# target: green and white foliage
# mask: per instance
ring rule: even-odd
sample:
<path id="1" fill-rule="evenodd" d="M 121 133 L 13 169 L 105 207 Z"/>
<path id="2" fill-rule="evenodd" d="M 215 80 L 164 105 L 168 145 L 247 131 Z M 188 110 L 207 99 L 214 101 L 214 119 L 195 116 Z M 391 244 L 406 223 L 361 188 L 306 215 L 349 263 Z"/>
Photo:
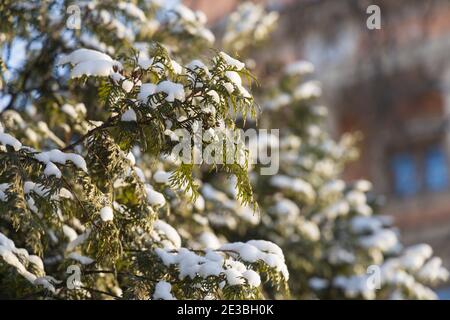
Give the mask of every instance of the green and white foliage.
<path id="1" fill-rule="evenodd" d="M 235 175 L 239 201 L 255 210 L 256 206 L 247 171 L 247 149 L 238 141 L 233 145 L 235 154 L 230 161 L 222 161 L 229 151 L 220 145 L 214 161 L 186 161 L 172 150 L 181 140 L 179 130 L 187 131 L 194 140 L 197 128 L 215 135 L 236 128 L 236 117 L 256 116 L 253 98 L 240 78 L 253 79 L 243 63 L 220 51 L 210 51 L 198 58 L 205 44 L 212 44 L 213 36 L 205 27 L 205 16 L 178 3 L 168 8 L 162 1 L 142 1 L 128 2 L 96 1 L 75 3 L 79 11 L 67 10 L 73 3 L 64 1 L 50 1 L 40 4 L 18 1 L 5 1 L 0 6 L 4 23 L 0 28 L 1 48 L 6 57 L 2 64 L 2 99 L 8 103 L 1 112 L 0 147 L 0 296 L 10 298 L 46 298 L 83 299 L 96 298 L 159 299 L 246 299 L 263 298 L 262 283 L 270 282 L 276 288 L 285 287 L 288 276 L 283 254 L 278 245 L 260 240 L 226 243 L 211 249 L 193 240 L 196 236 L 195 219 L 205 218 L 198 190 L 202 170 L 223 172 Z M 12 58 L 19 43 L 24 46 L 24 59 L 18 63 Z M 188 139 L 187 148 L 193 159 L 199 151 L 194 141 Z M 214 143 L 214 139 L 199 140 L 202 148 Z M 180 218 L 193 223 L 176 224 Z"/>
<path id="2" fill-rule="evenodd" d="M 4 22 L 0 28 L 0 36 L 4 60 L 2 64 L 2 79 L 7 75 L 9 86 L 3 89 L 14 98 L 11 104 L 28 105 L 36 87 L 45 91 L 41 98 L 49 97 L 54 100 L 59 90 L 67 89 L 68 84 L 63 77 L 67 74 L 53 68 L 56 58 L 62 53 L 69 53 L 80 48 L 94 49 L 117 57 L 130 56 L 130 50 L 138 48 L 140 43 L 159 42 L 165 44 L 166 48 L 186 58 L 192 59 L 199 56 L 196 51 L 204 51 L 203 47 L 212 45 L 215 37 L 205 27 L 206 20 L 203 14 L 194 12 L 176 1 L 169 8 L 164 1 L 135 1 L 131 2 L 119 1 L 13 1 L 5 0 L 0 5 L 0 16 Z M 18 68 L 13 62 L 20 58 L 14 55 L 25 55 L 20 74 L 16 72 Z M 86 92 L 77 92 L 79 96 Z M 95 111 L 89 110 L 92 115 Z"/>
<path id="3" fill-rule="evenodd" d="M 278 85 L 273 87 L 263 99 L 263 115 L 259 122 L 263 128 L 283 127 L 279 144 L 280 154 L 280 172 L 273 176 L 263 176 L 251 174 L 255 192 L 261 211 L 261 221 L 255 225 L 251 221 L 242 216 L 240 210 L 229 204 L 228 211 L 221 216 L 222 224 L 216 224 L 213 216 L 207 215 L 216 234 L 222 234 L 228 239 L 257 237 L 275 242 L 283 249 L 290 274 L 289 286 L 293 297 L 301 298 L 398 299 L 433 299 L 437 297 L 430 288 L 448 279 L 448 271 L 442 267 L 442 259 L 432 256 L 432 248 L 425 244 L 404 248 L 400 242 L 398 230 L 393 227 L 390 217 L 379 215 L 377 202 L 371 193 L 371 182 L 363 180 L 347 183 L 339 178 L 346 164 L 358 156 L 355 146 L 359 138 L 357 134 L 345 135 L 336 143 L 325 131 L 326 108 L 318 104 L 322 90 L 319 82 L 308 79 L 314 68 L 309 62 L 299 61 L 286 67 Z M 233 203 L 233 188 L 226 181 L 218 184 L 214 195 L 208 190 L 206 207 L 221 207 L 221 204 Z"/>
<path id="4" fill-rule="evenodd" d="M 270 34 L 276 27 L 279 14 L 275 11 L 270 11 L 265 9 L 263 4 L 247 1 L 240 4 L 235 11 L 230 14 L 226 19 L 226 25 L 222 39 L 222 45 L 228 50 L 226 51 L 243 53 L 243 51 L 248 50 L 252 46 L 258 45 L 264 42 L 268 38 Z"/>
<path id="5" fill-rule="evenodd" d="M 258 125 L 266 129 L 280 129 L 280 141 L 267 132 L 263 144 L 280 150 L 280 172 L 269 177 L 258 173 L 263 164 L 249 165 L 252 155 L 243 142 L 230 134 L 241 123 L 250 128 L 257 122 L 243 120 L 257 117 L 254 98 L 249 90 L 254 78 L 233 53 L 245 54 L 253 44 L 260 44 L 274 28 L 278 16 L 254 4 L 244 3 L 228 18 L 223 39 L 218 41 L 230 54 L 217 50 L 206 50 L 214 43 L 214 36 L 207 28 L 204 14 L 192 11 L 180 3 L 151 0 L 121 1 L 7 1 L 0 2 L 1 93 L 0 143 L 0 298 L 98 299 L 103 298 L 147 299 L 230 299 L 281 298 L 305 298 L 435 298 L 434 293 L 427 287 L 446 279 L 448 274 L 427 244 L 403 248 L 389 218 L 375 214 L 380 210 L 370 192 L 369 181 L 343 182 L 339 177 L 347 162 L 359 156 L 355 146 L 359 135 L 346 135 L 336 142 L 325 131 L 326 108 L 317 104 L 321 94 L 320 83 L 307 79 L 314 69 L 310 63 L 302 61 L 289 65 L 274 84 L 264 80 L 258 99 L 264 111 Z M 188 156 L 172 151 L 180 144 L 184 146 Z M 214 149 L 214 156 L 202 154 L 208 148 Z M 222 144 L 220 137 L 225 137 L 232 147 Z"/>

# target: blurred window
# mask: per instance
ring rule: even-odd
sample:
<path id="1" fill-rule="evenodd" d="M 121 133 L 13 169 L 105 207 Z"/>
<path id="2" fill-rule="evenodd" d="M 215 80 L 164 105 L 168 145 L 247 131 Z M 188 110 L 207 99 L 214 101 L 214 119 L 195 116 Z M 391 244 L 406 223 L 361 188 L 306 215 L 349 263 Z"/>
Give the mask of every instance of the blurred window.
<path id="1" fill-rule="evenodd" d="M 415 194 L 419 191 L 420 187 L 419 183 L 417 167 L 412 154 L 406 153 L 396 154 L 392 159 L 392 165 L 394 181 L 394 188 L 396 193 L 401 196 L 410 196 Z"/>
<path id="2" fill-rule="evenodd" d="M 427 144 L 420 144 L 411 146 L 406 150 L 399 150 L 392 155 L 390 159 L 390 165 L 391 169 L 393 190 L 395 194 L 401 197 L 413 196 L 420 192 L 440 192 L 450 189 L 449 164 L 446 151 L 441 145 Z"/>
<path id="3" fill-rule="evenodd" d="M 448 176 L 448 170 L 447 159 L 444 151 L 441 147 L 437 146 L 430 149 L 426 152 L 425 161 L 425 185 L 428 190 L 433 191 L 442 191 L 447 189 L 449 185 Z"/>

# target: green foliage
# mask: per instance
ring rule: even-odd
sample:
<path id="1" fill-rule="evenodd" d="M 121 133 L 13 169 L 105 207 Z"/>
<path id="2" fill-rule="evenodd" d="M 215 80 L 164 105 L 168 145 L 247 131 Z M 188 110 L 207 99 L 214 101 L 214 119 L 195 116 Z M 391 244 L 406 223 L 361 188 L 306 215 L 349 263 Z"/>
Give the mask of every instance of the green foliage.
<path id="1" fill-rule="evenodd" d="M 11 23 L 0 26 L 1 48 L 7 59 L 1 61 L 1 83 L 11 100 L 0 116 L 0 297 L 27 298 L 87 299 L 109 298 L 146 299 L 157 298 L 166 282 L 170 284 L 170 296 L 183 299 L 221 298 L 226 299 L 254 299 L 264 297 L 254 275 L 252 285 L 242 274 L 246 271 L 262 271 L 275 286 L 285 283 L 285 279 L 274 276 L 278 271 L 260 262 L 256 264 L 242 263 L 233 269 L 240 256 L 217 251 L 224 263 L 213 266 L 221 270 L 203 278 L 200 273 L 187 277 L 180 275 L 186 269 L 185 262 L 169 264 L 162 260 L 162 250 L 191 254 L 203 262 L 210 253 L 209 249 L 186 249 L 180 244 L 191 244 L 200 229 L 192 217 L 201 211 L 200 180 L 204 171 L 220 170 L 237 177 L 236 189 L 243 204 L 256 205 L 247 171 L 248 163 L 237 156 L 247 153 L 243 144 L 233 141 L 231 163 L 194 163 L 178 158 L 171 153 L 179 141 L 175 138 L 177 130 L 183 130 L 191 135 L 186 145 L 192 155 L 198 142 L 198 129 L 211 132 L 234 129 L 237 118 L 256 117 L 256 104 L 240 78 L 245 77 L 250 86 L 254 78 L 242 63 L 219 51 L 204 56 L 208 63 L 199 62 L 198 57 L 214 36 L 204 26 L 206 21 L 200 13 L 185 14 L 190 10 L 181 5 L 170 9 L 175 18 L 159 23 L 153 16 L 167 16 L 167 8 L 151 3 L 114 2 L 80 3 L 81 29 L 68 29 L 67 1 L 49 1 L 43 7 L 13 2 L 1 2 L 2 19 Z M 19 36 L 25 43 L 27 50 L 23 65 L 14 70 L 8 66 L 11 50 Z M 70 271 L 80 269 L 81 282 L 73 289 L 66 285 Z M 229 282 L 227 271 L 240 275 L 243 280 Z M 159 90 L 149 90 L 147 97 L 143 99 L 145 85 L 152 85 Z M 225 145 L 220 147 L 224 161 L 229 151 Z M 101 67 L 114 59 L 107 73 Z M 197 57 L 197 63 L 177 63 L 183 61 Z M 199 139 L 203 148 L 213 143 Z M 96 51 L 76 51 L 86 46 Z M 176 230 L 163 220 L 171 220 Z M 5 72 L 12 73 L 5 83 Z M 51 19 L 58 14 L 66 19 Z M 112 56 L 101 55 L 100 50 Z M 184 204 L 173 208 L 174 203 Z"/>

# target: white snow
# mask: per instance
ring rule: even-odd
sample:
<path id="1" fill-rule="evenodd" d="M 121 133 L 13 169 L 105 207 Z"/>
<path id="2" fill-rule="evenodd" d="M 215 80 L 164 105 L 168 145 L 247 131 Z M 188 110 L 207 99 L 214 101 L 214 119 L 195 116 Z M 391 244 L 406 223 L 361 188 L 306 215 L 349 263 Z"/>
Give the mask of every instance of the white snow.
<path id="1" fill-rule="evenodd" d="M 42 260 L 39 256 L 33 255 L 29 255 L 28 257 L 28 261 L 38 267 L 39 269 L 43 271 L 44 269 L 44 265 Z"/>
<path id="2" fill-rule="evenodd" d="M 171 60 L 171 65 L 173 69 L 175 74 L 182 74 L 183 70 L 182 66 L 174 60 Z"/>
<path id="3" fill-rule="evenodd" d="M 134 169 L 135 172 L 141 182 L 145 183 L 146 179 L 145 180 L 145 176 L 143 172 L 139 167 L 135 166 Z"/>
<path id="4" fill-rule="evenodd" d="M 71 251 L 78 246 L 82 244 L 89 238 L 91 231 L 92 230 L 88 229 L 83 233 L 81 234 L 75 239 L 70 242 L 69 243 L 66 248 L 67 251 Z"/>
<path id="5" fill-rule="evenodd" d="M 124 79 L 125 77 L 119 73 L 117 72 L 112 72 L 110 75 L 110 77 L 116 85 L 118 85 L 120 81 Z"/>
<path id="6" fill-rule="evenodd" d="M 219 54 L 224 60 L 228 65 L 233 67 L 237 70 L 239 71 L 245 68 L 245 64 L 242 62 L 234 58 L 223 52 L 220 52 Z"/>
<path id="7" fill-rule="evenodd" d="M 414 282 L 410 289 L 415 296 L 419 300 L 437 300 L 438 298 L 437 294 L 434 291 L 427 287 L 417 282 Z"/>
<path id="8" fill-rule="evenodd" d="M 56 289 L 55 288 L 49 279 L 51 279 L 53 283 L 54 282 L 60 283 L 60 281 L 58 281 L 52 277 L 48 276 L 43 276 L 45 277 L 37 277 L 33 282 L 34 285 L 41 286 L 55 294 L 56 293 Z"/>
<path id="9" fill-rule="evenodd" d="M 73 78 L 78 78 L 84 76 L 84 75 L 89 76 L 93 76 L 106 77 L 110 76 L 113 71 L 113 66 L 118 64 L 109 61 L 101 60 L 96 61 L 88 61 L 82 62 L 78 64 L 72 69 L 71 76 Z"/>
<path id="10" fill-rule="evenodd" d="M 39 214 L 39 211 L 35 203 L 35 200 L 31 197 L 29 197 L 26 201 L 28 206 L 33 213 Z"/>
<path id="11" fill-rule="evenodd" d="M 236 205 L 236 203 L 230 199 L 229 199 L 225 193 L 218 190 L 214 188 L 214 187 L 207 183 L 206 183 L 202 186 L 201 190 L 203 195 L 205 199 L 213 201 L 220 203 L 225 207 L 231 209 L 235 209 Z"/>
<path id="12" fill-rule="evenodd" d="M 315 198 L 316 194 L 313 188 L 309 183 L 304 180 L 300 178 L 292 178 L 288 176 L 284 175 L 278 175 L 271 178 L 270 183 L 273 186 L 283 189 L 291 190 L 299 193 L 303 193 L 307 199 L 311 200 Z"/>
<path id="13" fill-rule="evenodd" d="M 233 71 L 227 71 L 226 70 L 225 75 L 231 82 L 232 83 L 228 82 L 224 83 L 223 84 L 226 89 L 230 94 L 234 92 L 236 87 L 240 94 L 244 96 L 246 98 L 250 98 L 252 97 L 248 91 L 242 84 L 242 80 L 240 76 L 237 72 Z"/>
<path id="14" fill-rule="evenodd" d="M 359 205 L 353 208 L 357 213 L 363 216 L 371 216 L 373 214 L 373 210 L 370 206 L 366 204 L 361 204 L 363 205 Z"/>
<path id="15" fill-rule="evenodd" d="M 340 216 L 344 216 L 348 214 L 350 210 L 350 207 L 347 201 L 343 200 L 339 200 L 329 205 L 329 206 L 323 209 L 322 213 L 326 218 L 330 219 L 334 219 Z"/>
<path id="16" fill-rule="evenodd" d="M 165 300 L 176 300 L 172 294 L 171 291 L 171 284 L 165 281 L 161 280 L 156 284 L 154 293 L 153 295 L 153 299 L 156 300 L 160 299 Z"/>
<path id="17" fill-rule="evenodd" d="M 43 281 L 36 281 L 36 279 L 40 279 L 36 275 L 28 271 L 24 265 L 18 257 L 25 260 L 34 265 L 45 274 L 44 265 L 41 258 L 34 255 L 29 255 L 27 249 L 17 248 L 12 240 L 8 238 L 2 233 L 0 231 L 0 258 L 6 263 L 10 265 L 15 268 L 20 275 L 21 275 L 31 283 L 35 285 L 43 285 L 45 288 L 54 293 L 55 289 L 50 283 Z M 45 279 L 46 277 L 42 277 Z"/>
<path id="18" fill-rule="evenodd" d="M 207 95 L 209 95 L 215 103 L 219 104 L 220 102 L 220 97 L 218 93 L 214 90 L 211 90 L 207 92 Z"/>
<path id="19" fill-rule="evenodd" d="M 107 221 L 112 221 L 114 217 L 113 209 L 111 207 L 107 206 L 105 207 L 103 207 L 100 211 L 100 216 L 102 220 L 106 222 Z"/>
<path id="20" fill-rule="evenodd" d="M 151 83 L 143 83 L 140 88 L 140 91 L 137 96 L 137 99 L 143 102 L 147 102 L 148 97 L 156 93 L 156 89 L 157 87 L 155 84 Z"/>
<path id="21" fill-rule="evenodd" d="M 6 133 L 0 132 L 0 144 L 4 145 L 5 146 L 10 146 L 16 151 L 20 150 L 22 146 L 22 145 L 17 139 L 10 135 Z"/>
<path id="22" fill-rule="evenodd" d="M 233 93 L 234 92 L 234 88 L 233 84 L 229 82 L 226 82 L 222 84 L 225 89 L 226 89 L 229 94 Z"/>
<path id="23" fill-rule="evenodd" d="M 295 75 L 304 75 L 309 74 L 314 72 L 314 66 L 311 62 L 303 60 L 301 60 L 290 64 L 286 66 L 285 71 L 285 73 L 292 76 Z"/>
<path id="24" fill-rule="evenodd" d="M 86 115 L 87 111 L 86 107 L 84 103 L 77 103 L 74 107 L 77 112 L 82 114 L 85 115 Z"/>
<path id="25" fill-rule="evenodd" d="M 63 230 L 64 235 L 67 237 L 70 242 L 74 241 L 78 236 L 77 232 L 71 227 L 65 224 L 64 224 L 62 228 Z"/>
<path id="26" fill-rule="evenodd" d="M 89 257 L 78 254 L 80 253 L 72 252 L 67 257 L 73 260 L 77 261 L 82 264 L 84 265 L 88 265 L 94 263 L 92 262 L 96 261 Z"/>
<path id="27" fill-rule="evenodd" d="M 0 186 L 0 201 L 7 201 L 7 198 L 6 191 L 9 187 L 9 184 L 7 183 L 1 183 Z"/>
<path id="28" fill-rule="evenodd" d="M 433 257 L 426 263 L 423 266 L 418 272 L 419 278 L 425 281 L 433 283 L 440 281 L 444 282 L 448 280 L 449 276 L 449 271 L 442 266 L 442 259 L 438 257 Z"/>
<path id="29" fill-rule="evenodd" d="M 343 192 L 346 186 L 344 181 L 339 179 L 335 179 L 330 181 L 326 183 L 320 188 L 319 193 L 322 198 L 327 198 L 331 196 L 339 194 Z"/>
<path id="30" fill-rule="evenodd" d="M 354 207 L 365 205 L 367 201 L 367 197 L 366 197 L 365 193 L 362 192 L 358 190 L 352 190 L 347 193 L 346 193 L 345 197 L 350 205 Z"/>
<path id="31" fill-rule="evenodd" d="M 203 212 L 205 209 L 205 201 L 202 195 L 198 195 L 198 196 L 194 204 L 195 209 L 198 211 Z M 1 192 L 0 194 L 1 196 Z"/>
<path id="32" fill-rule="evenodd" d="M 25 130 L 25 134 L 33 143 L 37 143 L 39 141 L 39 137 L 37 133 L 34 130 L 30 128 L 26 128 Z"/>
<path id="33" fill-rule="evenodd" d="M 165 11 L 165 19 L 167 19 L 167 22 L 173 24 L 173 29 L 177 30 L 181 29 L 186 31 L 193 35 L 198 36 L 206 40 L 211 44 L 214 42 L 214 36 L 212 32 L 206 28 L 204 26 L 207 20 L 206 16 L 200 11 L 194 12 L 187 7 L 182 4 L 177 2 L 175 6 L 173 1 L 171 6 L 169 1 L 169 4 Z"/>
<path id="34" fill-rule="evenodd" d="M 174 141 L 179 141 L 180 138 L 178 136 L 175 132 L 169 129 L 167 129 L 164 131 L 164 135 L 168 136 L 171 140 L 171 141 L 176 142 Z"/>
<path id="35" fill-rule="evenodd" d="M 220 248 L 220 247 L 222 244 L 215 234 L 213 232 L 207 231 L 203 231 L 205 232 L 201 233 L 198 239 L 198 240 L 203 247 L 205 248 L 216 249 Z"/>
<path id="36" fill-rule="evenodd" d="M 0 255 L 6 263 L 7 263 L 16 268 L 19 272 L 22 271 L 22 272 L 25 271 L 25 268 L 14 253 L 6 247 L 4 246 L 0 246 Z"/>
<path id="37" fill-rule="evenodd" d="M 261 279 L 259 275 L 259 274 L 252 270 L 247 270 L 243 272 L 242 275 L 247 281 L 249 285 L 253 287 L 257 287 L 261 285 Z"/>
<path id="38" fill-rule="evenodd" d="M 155 251 L 156 253 L 161 259 L 166 266 L 177 264 L 179 268 L 179 278 L 182 280 L 187 277 L 194 278 L 198 275 L 200 275 L 200 268 L 202 268 L 202 272 L 201 276 L 205 278 L 211 275 L 219 275 L 222 270 L 221 266 L 223 262 L 221 261 L 215 261 L 206 255 L 205 256 L 201 256 L 185 248 L 180 248 L 177 253 L 172 250 L 157 248 Z M 219 266 L 219 269 L 216 267 Z"/>
<path id="39" fill-rule="evenodd" d="M 181 246 L 181 239 L 178 233 L 174 228 L 164 221 L 162 220 L 157 220 L 154 224 L 154 230 L 158 233 L 166 238 L 170 243 L 168 245 L 167 241 L 163 241 L 166 245 L 163 247 L 168 248 L 180 248 Z"/>
<path id="40" fill-rule="evenodd" d="M 117 61 L 113 60 L 110 56 L 104 53 L 94 50 L 82 48 L 75 51 L 67 55 L 60 56 L 58 60 L 57 65 L 61 65 L 69 63 L 74 66 L 71 73 L 71 78 L 76 78 L 80 77 L 84 75 L 89 76 L 110 76 L 113 71 L 113 67 L 115 66 L 119 69 L 122 69 L 122 65 Z"/>
<path id="41" fill-rule="evenodd" d="M 101 60 L 108 61 L 112 62 L 113 60 L 110 56 L 104 53 L 90 49 L 82 48 L 78 49 L 67 55 L 62 55 L 58 58 L 57 65 L 61 65 L 69 63 L 73 65 L 76 65 L 82 62 L 89 61 L 97 61 Z"/>
<path id="42" fill-rule="evenodd" d="M 229 269 L 222 272 L 225 274 L 227 282 L 230 286 L 241 285 L 243 285 L 245 282 L 242 273 L 235 269 Z"/>
<path id="43" fill-rule="evenodd" d="M 123 23 L 117 18 L 110 13 L 110 12 L 105 9 L 104 9 L 99 12 L 98 16 L 107 27 L 110 30 L 114 32 L 119 39 L 126 39 L 131 43 L 133 42 L 135 37 L 134 32 L 131 28 L 131 26 L 128 26 Z"/>
<path id="44" fill-rule="evenodd" d="M 24 192 L 25 194 L 29 194 L 33 191 L 34 192 L 38 195 L 42 197 L 44 197 L 49 191 L 49 189 L 40 184 L 37 184 L 31 181 L 26 181 L 24 184 Z"/>
<path id="45" fill-rule="evenodd" d="M 162 184 L 168 184 L 169 182 L 169 180 L 172 174 L 171 172 L 167 172 L 163 170 L 158 170 L 153 174 L 153 178 L 155 181 L 156 182 Z"/>
<path id="46" fill-rule="evenodd" d="M 290 277 L 285 263 L 284 256 L 281 249 L 275 244 L 271 242 L 263 240 L 251 240 L 245 243 L 241 242 L 230 243 L 222 245 L 219 249 L 232 254 L 237 254 L 239 258 L 243 260 L 248 262 L 253 263 L 259 260 L 263 261 L 270 267 L 274 268 L 278 271 L 281 272 L 286 280 Z"/>
<path id="47" fill-rule="evenodd" d="M 328 261 L 333 265 L 347 264 L 351 264 L 355 263 L 356 258 L 354 254 L 348 250 L 338 245 L 336 245 L 329 249 L 327 253 L 328 255 Z"/>
<path id="48" fill-rule="evenodd" d="M 192 279 L 198 276 L 206 279 L 207 277 L 214 276 L 225 275 L 227 282 L 229 286 L 245 284 L 245 280 L 251 286 L 258 286 L 261 284 L 261 280 L 258 274 L 252 270 L 247 268 L 244 264 L 231 258 L 230 258 L 225 261 L 223 255 L 208 249 L 205 251 L 205 255 L 200 255 L 185 248 L 180 248 L 176 253 L 174 250 L 157 248 L 155 251 L 166 266 L 177 265 L 179 272 L 179 279 L 182 280 L 188 277 Z"/>
<path id="49" fill-rule="evenodd" d="M 85 161 L 83 157 L 77 154 L 73 153 L 64 153 L 58 149 L 54 149 L 46 152 L 37 153 L 34 155 L 35 159 L 47 165 L 50 162 L 54 162 L 65 165 L 67 161 L 71 162 L 82 171 L 87 172 L 87 166 Z"/>
<path id="50" fill-rule="evenodd" d="M 392 286 L 397 289 L 392 294 L 390 298 L 405 298 L 398 290 L 402 291 L 407 290 L 408 294 L 416 299 L 436 299 L 437 297 L 433 291 L 415 280 L 416 274 L 407 272 L 403 263 L 404 255 L 399 257 L 389 258 L 380 266 L 381 274 L 380 273 L 381 286 L 385 285 Z M 343 290 L 347 297 L 354 298 L 360 295 L 367 299 L 372 299 L 376 297 L 375 290 L 367 285 L 371 279 L 371 274 L 356 274 L 349 277 L 339 276 L 334 279 L 333 285 Z M 433 258 L 418 271 L 417 276 L 421 281 L 427 282 L 435 280 L 439 278 L 444 281 L 448 275 L 448 271 L 441 267 L 441 262 L 439 258 Z M 430 248 L 426 245 L 417 245 L 406 250 L 406 256 L 413 256 L 417 260 L 408 267 L 417 268 L 423 264 L 425 258 L 431 255 Z M 421 270 L 425 270 L 423 274 Z"/>
<path id="51" fill-rule="evenodd" d="M 356 182 L 354 186 L 355 188 L 356 189 L 362 192 L 367 192 L 371 190 L 372 188 L 372 183 L 370 181 L 366 180 L 360 180 L 356 181 Z"/>
<path id="52" fill-rule="evenodd" d="M 133 3 L 129 2 L 119 2 L 117 5 L 119 9 L 123 10 L 126 14 L 139 20 L 142 22 L 144 22 L 147 20 L 144 12 L 137 6 Z"/>
<path id="53" fill-rule="evenodd" d="M 325 289 L 328 285 L 329 284 L 328 280 L 316 277 L 314 277 L 309 280 L 309 285 L 312 289 L 316 290 L 320 290 Z"/>
<path id="54" fill-rule="evenodd" d="M 132 166 L 135 166 L 136 164 L 136 159 L 133 153 L 131 152 L 129 152 L 126 157 L 130 162 Z"/>
<path id="55" fill-rule="evenodd" d="M 315 115 L 321 117 L 325 117 L 327 116 L 329 112 L 328 113 L 328 108 L 322 105 L 316 105 L 318 106 L 313 106 L 311 112 Z"/>
<path id="56" fill-rule="evenodd" d="M 202 70 L 208 75 L 209 73 L 208 67 L 200 60 L 193 60 L 185 67 L 188 69 L 195 72 Z"/>
<path id="57" fill-rule="evenodd" d="M 165 198 L 164 197 L 161 193 L 154 190 L 149 184 L 146 185 L 147 199 L 150 205 L 159 206 L 163 206 L 166 202 Z"/>
<path id="58" fill-rule="evenodd" d="M 121 121 L 124 122 L 136 122 L 137 120 L 137 116 L 135 112 L 131 107 L 130 109 L 126 110 L 121 116 Z"/>
<path id="59" fill-rule="evenodd" d="M 57 178 L 61 178 L 62 174 L 61 172 L 56 165 L 52 162 L 48 162 L 45 167 L 44 171 L 44 175 L 49 176 L 54 176 Z"/>
<path id="60" fill-rule="evenodd" d="M 329 281 L 325 279 L 316 277 L 314 277 L 309 280 L 309 285 L 312 289 L 317 290 L 322 290 L 326 288 L 329 284 Z"/>
<path id="61" fill-rule="evenodd" d="M 115 50 L 114 47 L 108 45 L 100 41 L 95 35 L 86 33 L 82 33 L 80 37 L 80 41 L 84 46 L 92 48 L 102 52 L 114 53 Z"/>
<path id="62" fill-rule="evenodd" d="M 177 265 L 179 272 L 179 279 L 182 280 L 188 277 L 192 279 L 199 276 L 205 279 L 211 276 L 225 275 L 227 282 L 229 286 L 245 284 L 246 280 L 250 286 L 258 286 L 262 283 L 259 275 L 254 271 L 248 268 L 242 263 L 232 258 L 235 253 L 229 251 L 221 253 L 207 249 L 204 255 L 200 255 L 185 248 L 181 248 L 177 251 L 166 249 L 156 248 L 156 253 L 161 259 L 166 266 Z M 244 246 L 242 250 L 247 251 L 254 251 L 252 259 L 256 259 L 258 254 L 264 260 L 268 260 L 273 265 L 276 259 L 271 256 L 279 256 L 272 252 L 266 252 L 267 248 L 277 252 L 282 251 L 274 249 L 273 245 L 266 245 L 260 242 L 253 243 L 261 246 L 260 250 L 253 245 Z M 242 248 L 243 243 L 229 244 L 227 245 L 233 248 Z M 230 258 L 224 259 L 224 254 L 230 255 Z M 246 252 L 247 258 L 250 254 Z"/>
<path id="63" fill-rule="evenodd" d="M 301 220 L 300 225 L 300 230 L 303 235 L 308 239 L 311 241 L 318 241 L 320 238 L 320 230 L 316 223 L 306 220 Z"/>
<path id="64" fill-rule="evenodd" d="M 374 232 L 382 228 L 383 224 L 381 220 L 377 217 L 371 216 L 355 216 L 355 217 L 351 219 L 350 224 L 351 228 L 355 233 Z"/>
<path id="65" fill-rule="evenodd" d="M 283 93 L 279 94 L 278 93 L 275 97 L 270 100 L 265 101 L 264 106 L 267 109 L 272 110 L 276 110 L 284 106 L 285 106 L 291 102 L 291 98 L 290 95 Z"/>
<path id="66" fill-rule="evenodd" d="M 366 248 L 377 248 L 384 252 L 388 252 L 396 248 L 399 244 L 397 234 L 393 231 L 389 229 L 381 229 L 373 234 L 368 236 L 361 237 L 359 241 L 362 246 Z"/>
<path id="67" fill-rule="evenodd" d="M 129 93 L 132 89 L 134 85 L 133 82 L 127 79 L 125 79 L 122 83 L 122 88 L 125 92 Z"/>
<path id="68" fill-rule="evenodd" d="M 138 58 L 138 64 L 141 68 L 145 70 L 151 67 L 154 61 L 154 59 L 153 58 L 149 58 L 146 54 L 144 54 L 141 52 Z"/>
<path id="69" fill-rule="evenodd" d="M 312 80 L 302 84 L 295 89 L 293 93 L 293 96 L 297 99 L 308 99 L 317 98 L 321 96 L 322 94 L 322 90 L 320 84 L 320 82 Z"/>
<path id="70" fill-rule="evenodd" d="M 168 80 L 166 80 L 161 82 L 157 85 L 156 92 L 163 92 L 167 95 L 165 99 L 169 102 L 174 102 L 174 100 L 179 100 L 180 102 L 184 102 L 185 98 L 185 93 L 184 88 L 182 84 L 175 83 Z"/>
<path id="71" fill-rule="evenodd" d="M 343 290 L 346 296 L 350 298 L 355 298 L 359 295 L 361 295 L 366 299 L 374 299 L 376 295 L 374 289 L 367 285 L 367 279 L 366 275 L 354 275 L 349 277 L 341 276 L 336 277 L 333 282 L 334 286 Z"/>
<path id="72" fill-rule="evenodd" d="M 233 71 L 226 71 L 225 74 L 226 77 L 234 84 L 239 87 L 243 86 L 242 85 L 242 80 L 240 76 L 237 72 Z"/>
<path id="73" fill-rule="evenodd" d="M 300 214 L 300 210 L 298 206 L 292 201 L 288 199 L 283 198 L 278 200 L 277 200 L 275 205 L 270 208 L 269 207 L 269 212 L 286 217 L 289 219 L 293 220 Z"/>
<path id="74" fill-rule="evenodd" d="M 74 107 L 74 106 L 71 105 L 66 103 L 61 107 L 61 111 L 62 111 L 71 117 L 71 118 L 76 119 L 78 118 L 78 115 Z"/>
<path id="75" fill-rule="evenodd" d="M 257 225 L 260 221 L 261 216 L 257 213 L 254 210 L 254 209 L 247 205 L 245 206 L 241 206 L 236 200 L 235 204 L 237 208 L 236 210 L 236 214 L 240 217 L 247 222 L 251 223 L 249 224 Z"/>
<path id="76" fill-rule="evenodd" d="M 422 267 L 426 260 L 432 256 L 433 251 L 431 247 L 427 244 L 418 244 L 409 247 L 405 249 L 401 258 L 400 257 L 400 262 L 403 267 L 409 270 L 417 270 Z"/>
<path id="77" fill-rule="evenodd" d="M 197 20 L 197 18 L 195 14 L 191 9 L 186 6 L 182 4 L 177 4 L 177 5 L 172 7 L 171 9 L 177 13 L 178 13 L 181 18 L 187 21 L 192 22 L 196 22 Z"/>

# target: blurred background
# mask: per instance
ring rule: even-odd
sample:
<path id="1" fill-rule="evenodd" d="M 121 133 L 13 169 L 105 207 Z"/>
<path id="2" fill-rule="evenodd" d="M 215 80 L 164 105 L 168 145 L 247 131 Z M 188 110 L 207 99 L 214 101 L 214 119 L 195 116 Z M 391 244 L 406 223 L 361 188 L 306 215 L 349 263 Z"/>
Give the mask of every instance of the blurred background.
<path id="1" fill-rule="evenodd" d="M 360 160 L 348 166 L 344 179 L 349 180 L 364 178 L 373 182 L 375 192 L 383 196 L 384 202 L 383 213 L 393 215 L 406 245 L 421 242 L 429 243 L 443 260 L 446 267 L 450 269 L 450 179 L 449 175 L 450 137 L 449 115 L 450 111 L 450 0 L 386 0 L 382 1 L 350 0 L 286 0 L 268 1 L 260 0 L 268 7 L 279 12 L 280 16 L 278 28 L 265 46 L 251 54 L 255 59 L 259 74 L 269 76 L 279 65 L 301 59 L 309 60 L 316 65 L 316 78 L 322 82 L 324 95 L 323 102 L 330 110 L 329 130 L 337 136 L 350 131 L 360 131 L 363 135 Z M 194 9 L 200 9 L 206 13 L 210 24 L 219 29 L 226 16 L 240 3 L 236 0 L 184 0 L 185 4 Z M 381 30 L 368 30 L 366 23 L 369 16 L 365 11 L 373 3 L 381 8 Z M 442 288 L 439 292 L 441 298 L 450 298 L 450 288 Z"/>

